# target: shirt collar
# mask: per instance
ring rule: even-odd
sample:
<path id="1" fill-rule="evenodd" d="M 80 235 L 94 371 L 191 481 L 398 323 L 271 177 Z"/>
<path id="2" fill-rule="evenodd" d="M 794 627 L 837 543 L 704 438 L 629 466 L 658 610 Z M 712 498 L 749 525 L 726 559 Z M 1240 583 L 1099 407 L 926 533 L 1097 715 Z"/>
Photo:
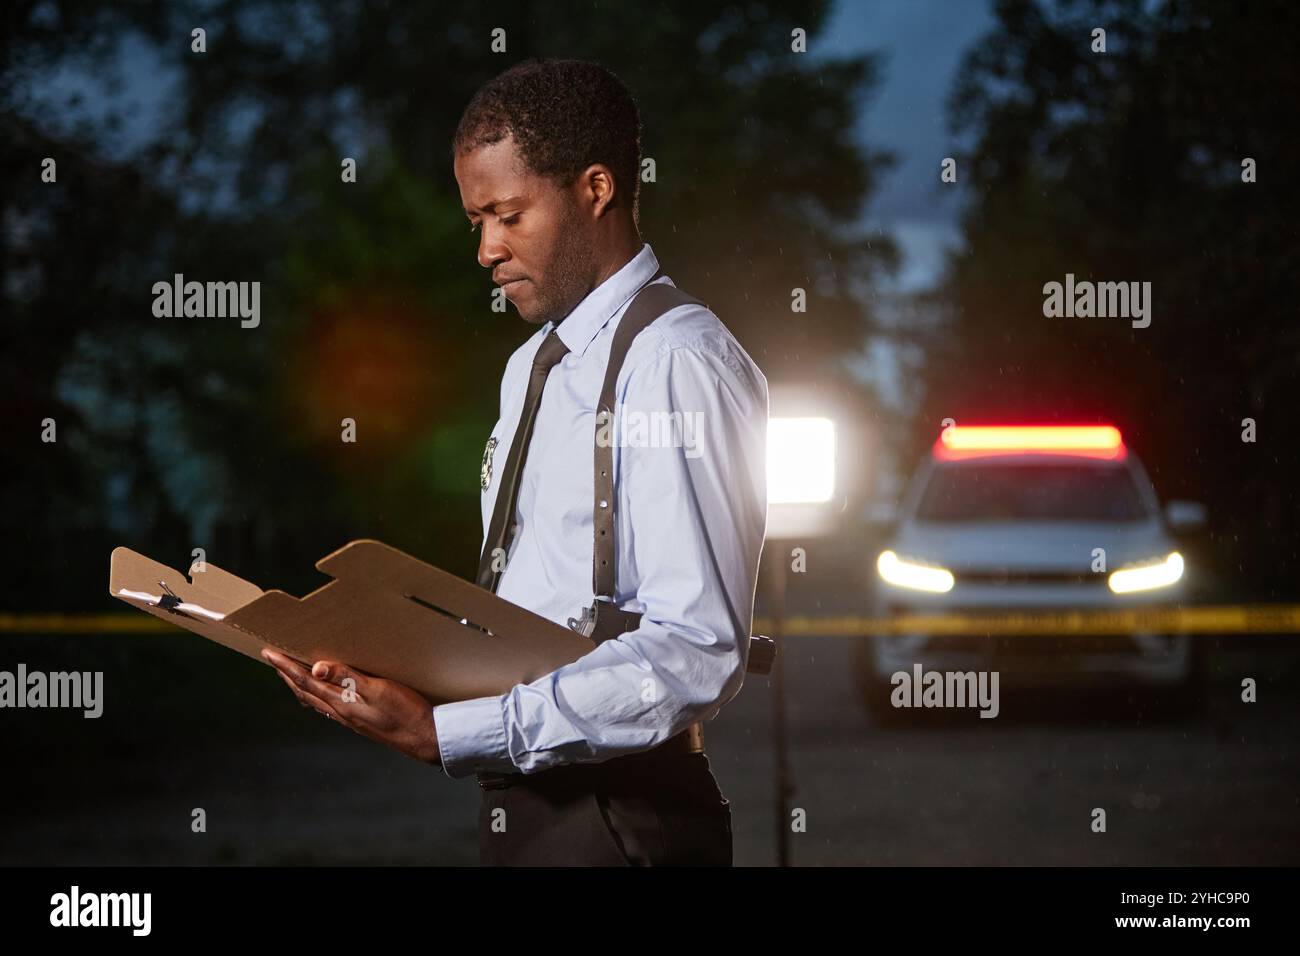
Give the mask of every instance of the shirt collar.
<path id="1" fill-rule="evenodd" d="M 659 263 L 649 244 L 644 242 L 640 251 L 611 276 L 590 292 L 557 326 L 548 321 L 544 336 L 553 328 L 572 354 L 582 356 L 597 334 L 628 301 L 659 269 Z"/>

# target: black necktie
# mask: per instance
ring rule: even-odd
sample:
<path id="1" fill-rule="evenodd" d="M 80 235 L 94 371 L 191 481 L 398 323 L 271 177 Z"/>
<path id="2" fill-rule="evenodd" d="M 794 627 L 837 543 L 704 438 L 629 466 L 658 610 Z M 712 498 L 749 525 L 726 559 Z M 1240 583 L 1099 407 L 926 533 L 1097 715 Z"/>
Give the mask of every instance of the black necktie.
<path id="1" fill-rule="evenodd" d="M 477 580 L 480 586 L 495 592 L 502 574 L 492 568 L 495 550 L 500 547 L 503 555 L 508 555 L 514 532 L 514 520 L 521 477 L 544 385 L 551 369 L 569 350 L 553 329 L 544 339 L 534 359 L 525 399 L 519 422 L 510 450 L 495 501 L 493 514 L 481 557 Z"/>

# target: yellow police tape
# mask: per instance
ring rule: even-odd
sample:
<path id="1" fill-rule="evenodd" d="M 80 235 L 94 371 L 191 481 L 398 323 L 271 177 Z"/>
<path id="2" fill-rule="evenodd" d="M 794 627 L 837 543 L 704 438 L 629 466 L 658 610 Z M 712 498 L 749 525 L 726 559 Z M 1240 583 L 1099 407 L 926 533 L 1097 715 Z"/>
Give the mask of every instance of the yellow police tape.
<path id="1" fill-rule="evenodd" d="M 0 614 L 0 632 L 33 633 L 131 633 L 160 632 L 176 629 L 174 625 L 160 619 L 134 614 Z"/>
<path id="2" fill-rule="evenodd" d="M 1300 605 L 1227 605 L 1161 609 L 1042 611 L 987 613 L 957 613 L 905 614 L 882 618 L 855 616 L 786 616 L 781 632 L 785 635 L 856 636 L 873 634 L 994 635 L 1051 636 L 1056 635 L 1124 635 L 1143 632 L 1160 633 L 1263 634 L 1300 633 Z M 755 618 L 754 631 L 764 634 L 774 628 L 771 618 Z"/>
<path id="3" fill-rule="evenodd" d="M 1121 635 L 1139 632 L 1166 633 L 1262 634 L 1300 633 L 1300 605 L 1226 605 L 1157 609 L 1054 611 L 910 614 L 879 618 L 856 615 L 787 616 L 780 632 L 786 636 L 851 636 L 917 633 L 953 635 Z M 0 614 L 0 632 L 31 634 L 150 633 L 174 630 L 174 624 L 140 614 Z M 774 623 L 769 616 L 754 618 L 754 633 L 771 633 Z"/>

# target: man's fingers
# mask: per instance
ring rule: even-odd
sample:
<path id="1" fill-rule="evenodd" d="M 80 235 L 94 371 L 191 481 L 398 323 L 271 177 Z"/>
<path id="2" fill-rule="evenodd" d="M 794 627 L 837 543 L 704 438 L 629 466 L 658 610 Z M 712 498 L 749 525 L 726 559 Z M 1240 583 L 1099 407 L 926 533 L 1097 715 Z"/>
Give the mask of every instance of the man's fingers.
<path id="1" fill-rule="evenodd" d="M 278 669 L 284 669 L 297 663 L 282 652 L 273 649 L 269 647 L 264 647 L 261 651 L 262 658 Z"/>
<path id="2" fill-rule="evenodd" d="M 330 718 L 346 724 L 346 720 L 336 709 L 330 701 L 321 698 L 286 678 L 284 678 L 287 685 L 303 705 L 309 707 Z"/>
<path id="3" fill-rule="evenodd" d="M 297 685 L 284 673 L 277 669 L 276 673 L 282 680 L 299 701 L 300 704 L 305 707 L 309 706 L 303 697 Z"/>
<path id="4" fill-rule="evenodd" d="M 338 707 L 361 702 L 368 676 L 336 661 L 318 661 L 309 669 L 296 661 L 269 649 L 263 649 L 262 656 L 293 684 Z"/>
<path id="5" fill-rule="evenodd" d="M 323 705 L 334 716 L 339 717 L 334 705 L 343 703 L 336 687 L 312 677 L 310 672 L 295 661 L 273 652 L 264 651 L 262 656 L 274 665 L 278 673 L 303 704 L 321 710 Z"/>
<path id="6" fill-rule="evenodd" d="M 264 652 L 263 656 L 271 662 L 285 679 L 293 686 L 332 704 L 344 704 L 340 687 L 312 676 L 312 672 L 297 662 L 279 655 L 281 659 L 276 662 Z"/>
<path id="7" fill-rule="evenodd" d="M 261 653 L 262 658 L 273 666 L 280 675 L 295 684 L 300 684 L 304 678 L 310 677 L 310 673 L 296 661 L 279 652 L 264 647 Z"/>
<path id="8" fill-rule="evenodd" d="M 311 675 L 318 680 L 341 688 L 345 691 L 353 691 L 352 697 L 354 701 L 361 696 L 367 677 L 359 672 L 341 663 L 332 661 L 316 661 L 311 670 Z"/>
<path id="9" fill-rule="evenodd" d="M 318 661 L 309 669 L 279 652 L 266 648 L 261 656 L 273 666 L 302 705 L 308 706 L 361 735 L 428 762 L 428 749 L 421 740 L 411 744 L 410 724 L 414 721 L 410 714 L 411 704 L 408 697 L 419 699 L 422 718 L 427 721 L 427 708 L 416 692 L 333 661 Z"/>

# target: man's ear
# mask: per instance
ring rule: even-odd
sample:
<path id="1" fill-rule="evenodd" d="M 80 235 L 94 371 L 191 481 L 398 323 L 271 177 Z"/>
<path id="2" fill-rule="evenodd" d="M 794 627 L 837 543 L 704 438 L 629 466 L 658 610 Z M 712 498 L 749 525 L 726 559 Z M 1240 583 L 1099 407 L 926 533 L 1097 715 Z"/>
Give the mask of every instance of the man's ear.
<path id="1" fill-rule="evenodd" d="M 597 163 L 590 166 L 579 176 L 581 191 L 580 198 L 583 204 L 592 210 L 596 219 L 603 216 L 612 203 L 616 193 L 616 183 L 612 172 L 606 165 Z"/>

